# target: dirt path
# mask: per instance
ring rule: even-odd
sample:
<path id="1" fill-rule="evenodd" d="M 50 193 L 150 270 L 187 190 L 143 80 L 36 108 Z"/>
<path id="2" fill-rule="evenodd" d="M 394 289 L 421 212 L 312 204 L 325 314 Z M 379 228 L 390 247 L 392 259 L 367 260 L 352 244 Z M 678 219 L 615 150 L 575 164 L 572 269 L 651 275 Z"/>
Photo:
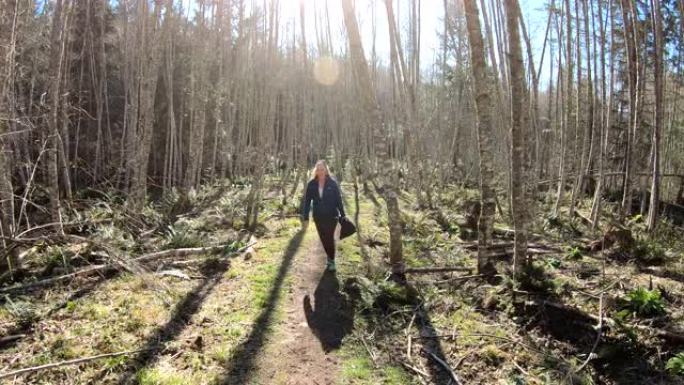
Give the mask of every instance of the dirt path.
<path id="1" fill-rule="evenodd" d="M 353 318 L 351 308 L 340 291 L 341 287 L 337 274 L 325 271 L 326 256 L 318 239 L 314 234 L 309 234 L 302 248 L 296 256 L 291 273 L 292 285 L 289 291 L 283 299 L 285 314 L 284 318 L 274 331 L 263 357 L 259 361 L 259 369 L 255 378 L 258 384 L 289 385 L 335 385 L 339 370 L 339 359 L 334 351 L 341 346 L 343 338 L 351 331 Z M 308 233 L 315 232 L 314 228 L 309 228 Z"/>

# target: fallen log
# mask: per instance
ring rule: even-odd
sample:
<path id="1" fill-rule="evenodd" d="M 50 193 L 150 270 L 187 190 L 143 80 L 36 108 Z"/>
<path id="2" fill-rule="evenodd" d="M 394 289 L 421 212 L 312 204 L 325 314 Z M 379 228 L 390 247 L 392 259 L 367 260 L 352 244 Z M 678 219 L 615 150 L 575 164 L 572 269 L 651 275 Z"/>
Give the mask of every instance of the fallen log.
<path id="1" fill-rule="evenodd" d="M 483 278 L 487 277 L 487 275 L 481 274 L 477 274 L 473 275 L 459 276 L 442 280 L 436 281 L 431 281 L 423 282 L 426 283 L 439 284 L 450 283 L 454 282 L 467 280 L 472 279 L 476 279 Z"/>
<path id="2" fill-rule="evenodd" d="M 548 245 L 537 243 L 528 243 L 528 248 L 543 249 L 553 251 L 561 252 L 562 250 L 559 246 Z M 500 242 L 491 244 L 488 248 L 489 250 L 505 248 L 510 248 L 514 246 L 514 242 Z M 471 242 L 469 243 L 463 243 L 459 245 L 466 250 L 472 251 L 476 251 L 479 246 L 477 242 Z"/>
<path id="3" fill-rule="evenodd" d="M 12 335 L 1 337 L 0 338 L 0 346 L 4 346 L 6 344 L 23 338 L 27 336 L 24 334 L 18 334 L 16 335 Z"/>
<path id="4" fill-rule="evenodd" d="M 108 263 L 93 266 L 68 274 L 25 284 L 20 284 L 0 289 L 0 293 L 5 293 L 22 290 L 47 285 L 72 278 L 97 272 L 103 272 L 114 269 L 121 263 Z M 205 247 L 174 249 L 151 253 L 135 258 L 131 259 L 130 262 L 136 262 L 136 263 L 153 261 L 157 259 L 172 257 L 184 257 L 193 255 L 214 253 L 224 250 L 226 245 Z M 256 241 L 246 246 L 227 255 L 230 256 L 244 252 L 254 245 Z"/>
<path id="5" fill-rule="evenodd" d="M 431 267 L 427 268 L 409 268 L 404 271 L 404 273 L 409 274 L 420 274 L 433 273 L 450 272 L 454 272 L 458 271 L 463 272 L 470 272 L 474 269 L 463 267 Z"/>

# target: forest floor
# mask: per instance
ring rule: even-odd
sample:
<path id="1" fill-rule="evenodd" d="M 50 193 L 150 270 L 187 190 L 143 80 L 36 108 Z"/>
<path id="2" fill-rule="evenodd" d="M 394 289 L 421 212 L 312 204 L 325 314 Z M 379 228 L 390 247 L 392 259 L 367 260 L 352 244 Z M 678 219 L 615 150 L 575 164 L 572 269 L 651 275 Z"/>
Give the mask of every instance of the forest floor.
<path id="1" fill-rule="evenodd" d="M 325 257 L 313 225 L 301 232 L 294 198 L 283 205 L 275 181 L 265 194 L 259 227 L 251 234 L 240 228 L 247 188 L 206 188 L 190 198 L 169 197 L 135 215 L 119 210 L 115 199 L 100 199 L 71 214 L 67 239 L 36 236 L 21 246 L 26 269 L 0 289 L 0 382 L 23 384 L 299 384 L 448 384 L 457 382 L 471 384 L 682 384 L 682 378 L 665 371 L 666 362 L 684 349 L 684 330 L 684 243 L 679 229 L 664 225 L 655 237 L 643 238 L 638 216 L 629 221 L 628 229 L 635 237 L 628 251 L 618 243 L 603 251 L 591 251 L 587 245 L 610 230 L 609 224 L 594 233 L 579 220 L 562 221 L 540 217 L 533 227 L 531 243 L 538 252 L 532 265 L 533 279 L 513 291 L 508 276 L 510 233 L 498 217 L 495 257 L 500 276 L 490 282 L 474 276 L 475 261 L 467 215 L 474 192 L 457 188 L 435 199 L 433 209 L 417 208 L 415 196 L 404 194 L 401 201 L 406 265 L 415 269 L 438 266 L 454 267 L 454 272 L 412 273 L 405 287 L 386 280 L 388 233 L 384 206 L 374 194 L 365 192 L 355 202 L 352 184 L 343 183 L 349 216 L 357 219 L 361 235 L 340 241 L 337 274 L 324 272 Z M 153 251 L 226 244 L 224 251 L 136 263 L 130 259 Z M 129 353 L 3 378 L 2 374 L 14 370 L 115 352 Z M 13 287 L 107 263 L 115 261 L 117 267 L 28 288 Z"/>

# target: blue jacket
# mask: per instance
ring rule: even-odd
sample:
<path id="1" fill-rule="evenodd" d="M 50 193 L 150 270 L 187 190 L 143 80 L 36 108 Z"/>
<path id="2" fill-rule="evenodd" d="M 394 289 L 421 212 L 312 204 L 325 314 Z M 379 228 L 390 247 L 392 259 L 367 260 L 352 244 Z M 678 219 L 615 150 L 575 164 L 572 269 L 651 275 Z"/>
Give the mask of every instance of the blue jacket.
<path id="1" fill-rule="evenodd" d="M 313 214 L 314 220 L 327 219 L 333 219 L 346 216 L 344 210 L 340 189 L 336 181 L 328 176 L 325 182 L 322 199 L 319 195 L 318 184 L 318 179 L 313 179 L 308 183 L 304 197 L 301 214 L 303 219 L 308 220 L 311 207 L 311 203 L 313 200 Z"/>

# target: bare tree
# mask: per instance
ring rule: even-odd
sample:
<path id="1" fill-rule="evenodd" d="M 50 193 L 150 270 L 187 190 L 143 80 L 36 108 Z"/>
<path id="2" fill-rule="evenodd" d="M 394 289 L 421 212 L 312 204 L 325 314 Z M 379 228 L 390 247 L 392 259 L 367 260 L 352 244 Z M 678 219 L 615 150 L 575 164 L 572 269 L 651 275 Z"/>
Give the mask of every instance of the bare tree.
<path id="1" fill-rule="evenodd" d="M 519 7 L 516 0 L 506 0 L 505 4 L 510 54 L 511 104 L 512 113 L 511 132 L 511 203 L 515 233 L 514 248 L 514 279 L 520 276 L 527 259 L 528 217 L 529 206 L 526 195 L 524 160 L 525 152 L 527 151 L 523 123 L 525 119 L 524 115 L 526 110 L 525 105 L 527 98 L 524 78 L 525 74 L 520 43 L 519 24 Z"/>
<path id="2" fill-rule="evenodd" d="M 663 121 L 663 93 L 664 89 L 663 78 L 663 31 L 661 9 L 660 2 L 652 0 L 650 2 L 652 12 L 653 28 L 655 38 L 654 43 L 655 69 L 654 67 L 655 81 L 655 124 L 653 128 L 652 157 L 652 176 L 650 200 L 647 222 L 648 231 L 653 231 L 656 226 L 659 213 L 660 199 L 660 158 L 661 136 Z"/>
<path id="3" fill-rule="evenodd" d="M 350 0 L 341 0 L 347 33 L 352 64 L 356 81 L 368 119 L 368 127 L 373 133 L 375 155 L 381 159 L 383 175 L 379 174 L 383 196 L 387 206 L 390 231 L 390 262 L 392 271 L 398 279 L 403 280 L 403 273 L 405 268 L 403 259 L 401 237 L 402 229 L 396 187 L 396 177 L 390 156 L 387 149 L 386 135 L 382 132 L 385 124 L 373 90 L 366 60 L 362 45 L 354 8 Z"/>
<path id="4" fill-rule="evenodd" d="M 494 135 L 492 119 L 493 109 L 491 94 L 491 83 L 488 79 L 484 47 L 481 31 L 480 20 L 477 4 L 475 0 L 464 0 L 464 4 L 468 31 L 468 39 L 470 44 L 471 68 L 473 75 L 477 113 L 477 128 L 480 159 L 480 194 L 481 210 L 478 225 L 478 271 L 482 273 L 491 271 L 493 267 L 487 256 L 492 240 L 492 234 L 496 205 L 495 192 L 492 184 L 494 180 L 493 159 L 493 149 L 492 142 Z"/>

